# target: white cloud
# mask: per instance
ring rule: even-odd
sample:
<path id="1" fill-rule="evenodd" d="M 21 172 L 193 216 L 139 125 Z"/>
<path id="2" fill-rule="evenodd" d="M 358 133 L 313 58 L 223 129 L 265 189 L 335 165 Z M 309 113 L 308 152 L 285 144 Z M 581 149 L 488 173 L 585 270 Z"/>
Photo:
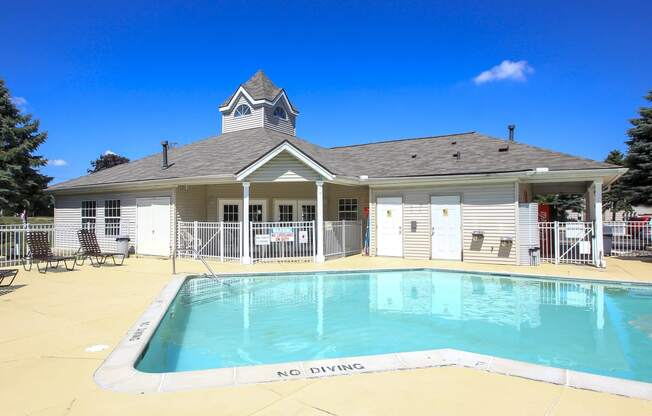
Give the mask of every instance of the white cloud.
<path id="1" fill-rule="evenodd" d="M 106 150 L 104 153 L 105 157 L 107 155 L 116 155 L 116 153 L 111 150 Z"/>
<path id="2" fill-rule="evenodd" d="M 484 71 L 473 79 L 476 85 L 479 85 L 487 82 L 504 80 L 525 81 L 528 75 L 532 74 L 535 70 L 525 60 L 517 61 L 504 60 L 500 64 L 495 66 L 488 70 Z"/>
<path id="3" fill-rule="evenodd" d="M 68 162 L 62 159 L 53 159 L 48 161 L 48 165 L 51 166 L 61 167 L 62 166 L 67 166 L 68 164 Z"/>
<path id="4" fill-rule="evenodd" d="M 12 103 L 18 107 L 25 107 L 28 103 L 28 102 L 24 97 L 20 97 L 16 96 L 18 97 L 12 97 L 11 99 Z"/>

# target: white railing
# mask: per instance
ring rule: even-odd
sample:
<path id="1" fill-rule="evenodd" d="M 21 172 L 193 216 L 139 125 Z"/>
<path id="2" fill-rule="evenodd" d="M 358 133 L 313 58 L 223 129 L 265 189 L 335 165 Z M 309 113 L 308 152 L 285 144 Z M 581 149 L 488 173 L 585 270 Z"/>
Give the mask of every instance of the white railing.
<path id="1" fill-rule="evenodd" d="M 648 256 L 652 255 L 652 223 L 641 221 L 606 221 L 604 224 L 605 254 L 615 256 Z"/>
<path id="2" fill-rule="evenodd" d="M 540 257 L 541 261 L 558 264 L 562 263 L 575 264 L 595 264 L 593 254 L 594 250 L 593 246 L 594 226 L 592 222 L 538 222 L 539 237 Z"/>
<path id="3" fill-rule="evenodd" d="M 79 243 L 77 232 L 81 229 L 81 225 L 30 224 L 26 226 L 19 224 L 15 225 L 0 225 L 0 266 L 14 266 L 20 264 L 27 255 L 29 251 L 26 238 L 26 233 L 40 231 L 48 233 L 48 237 L 53 253 L 59 255 L 74 255 L 79 249 Z M 94 227 L 98 243 L 103 251 L 116 251 L 117 247 L 116 236 L 121 235 L 129 235 L 133 239 L 135 229 L 132 223 L 124 223 L 103 225 L 97 222 Z M 86 228 L 93 227 L 88 224 Z M 133 247 L 134 240 L 131 244 Z"/>
<path id="4" fill-rule="evenodd" d="M 195 221 L 193 222 L 178 222 L 177 254 L 179 257 L 194 258 L 198 255 L 207 258 L 223 261 L 227 261 L 240 260 L 242 251 L 242 227 L 240 222 L 201 222 Z"/>
<path id="5" fill-rule="evenodd" d="M 324 254 L 326 257 L 337 256 L 346 256 L 360 253 L 362 249 L 362 223 L 359 221 L 324 221 Z"/>
<path id="6" fill-rule="evenodd" d="M 315 234 L 315 225 L 314 221 L 304 221 L 300 222 L 254 222 L 250 223 L 250 253 L 251 257 L 254 262 L 274 261 L 314 261 L 316 253 Z"/>

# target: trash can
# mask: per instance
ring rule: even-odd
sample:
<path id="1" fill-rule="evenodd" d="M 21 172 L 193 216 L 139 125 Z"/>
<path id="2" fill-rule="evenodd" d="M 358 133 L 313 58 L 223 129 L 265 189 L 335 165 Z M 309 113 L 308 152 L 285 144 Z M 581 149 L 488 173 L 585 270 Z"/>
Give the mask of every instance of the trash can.
<path id="1" fill-rule="evenodd" d="M 539 266 L 540 264 L 540 248 L 538 247 L 532 247 L 528 249 L 528 250 L 530 258 L 530 265 L 533 266 Z"/>
<path id="2" fill-rule="evenodd" d="M 117 252 L 122 253 L 124 254 L 125 258 L 129 256 L 129 245 L 130 239 L 128 235 L 120 235 L 116 237 L 116 248 Z"/>
<path id="3" fill-rule="evenodd" d="M 613 247 L 613 237 L 614 233 L 613 226 L 609 225 L 603 225 L 603 251 L 605 256 L 611 256 Z"/>

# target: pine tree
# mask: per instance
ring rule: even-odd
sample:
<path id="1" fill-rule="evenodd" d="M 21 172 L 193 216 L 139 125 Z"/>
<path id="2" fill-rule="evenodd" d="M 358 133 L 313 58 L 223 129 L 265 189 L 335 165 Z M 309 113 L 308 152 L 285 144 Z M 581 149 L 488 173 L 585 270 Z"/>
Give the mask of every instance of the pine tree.
<path id="1" fill-rule="evenodd" d="M 626 186 L 621 178 L 610 186 L 610 189 L 603 194 L 603 211 L 610 210 L 612 217 L 612 221 L 616 221 L 616 214 L 621 211 L 630 211 L 632 210 Z M 605 159 L 605 162 L 618 166 L 623 166 L 625 162 L 625 156 L 620 150 L 612 150 Z"/>
<path id="2" fill-rule="evenodd" d="M 47 132 L 39 132 L 39 120 L 33 120 L 30 114 L 22 114 L 13 102 L 4 81 L 0 79 L 0 210 L 4 214 L 18 213 L 25 209 L 32 214 L 40 214 L 51 205 L 51 198 L 43 192 L 52 178 L 41 174 L 38 169 L 48 163 L 43 157 L 32 154 L 47 138 Z"/>
<path id="3" fill-rule="evenodd" d="M 630 123 L 635 127 L 630 128 L 627 133 L 630 138 L 627 142 L 628 148 L 628 153 L 625 159 L 625 165 L 629 170 L 625 175 L 623 181 L 626 187 L 632 204 L 652 205 L 652 106 L 640 108 L 639 112 L 640 118 L 630 119 Z M 645 96 L 646 100 L 652 103 L 652 90 Z"/>

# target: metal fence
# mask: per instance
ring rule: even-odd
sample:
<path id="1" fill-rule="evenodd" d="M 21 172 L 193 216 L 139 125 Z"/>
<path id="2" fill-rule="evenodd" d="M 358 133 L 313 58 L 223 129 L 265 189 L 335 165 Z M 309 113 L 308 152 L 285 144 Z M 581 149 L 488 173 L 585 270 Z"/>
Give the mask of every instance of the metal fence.
<path id="1" fill-rule="evenodd" d="M 324 255 L 327 257 L 342 256 L 346 256 L 360 253 L 362 249 L 362 231 L 363 229 L 361 221 L 324 221 Z"/>
<path id="2" fill-rule="evenodd" d="M 254 222 L 250 223 L 250 254 L 254 262 L 269 261 L 314 261 L 316 253 L 315 232 L 315 221 L 302 221 L 300 222 Z"/>
<path id="3" fill-rule="evenodd" d="M 615 256 L 652 256 L 652 223 L 643 221 L 606 221 L 604 225 L 605 254 Z"/>
<path id="4" fill-rule="evenodd" d="M 178 222 L 177 253 L 178 257 L 194 258 L 198 255 L 208 258 L 224 261 L 240 260 L 242 251 L 242 227 L 240 222 L 195 222 Z"/>
<path id="5" fill-rule="evenodd" d="M 593 255 L 594 249 L 593 245 L 594 227 L 593 222 L 538 222 L 540 255 L 541 261 L 558 264 L 562 263 L 577 264 L 595 264 Z"/>
<path id="6" fill-rule="evenodd" d="M 0 266 L 14 266 L 20 264 L 27 255 L 29 251 L 26 238 L 27 233 L 41 231 L 47 233 L 53 253 L 59 255 L 74 255 L 79 249 L 79 241 L 76 233 L 83 227 L 72 225 L 37 224 L 19 225 L 0 225 Z M 98 224 L 87 225 L 86 227 L 95 230 L 98 243 L 103 251 L 116 251 L 117 247 L 116 236 L 121 235 L 134 235 L 134 228 L 132 223 L 122 223 L 118 224 L 109 224 L 105 227 Z"/>

